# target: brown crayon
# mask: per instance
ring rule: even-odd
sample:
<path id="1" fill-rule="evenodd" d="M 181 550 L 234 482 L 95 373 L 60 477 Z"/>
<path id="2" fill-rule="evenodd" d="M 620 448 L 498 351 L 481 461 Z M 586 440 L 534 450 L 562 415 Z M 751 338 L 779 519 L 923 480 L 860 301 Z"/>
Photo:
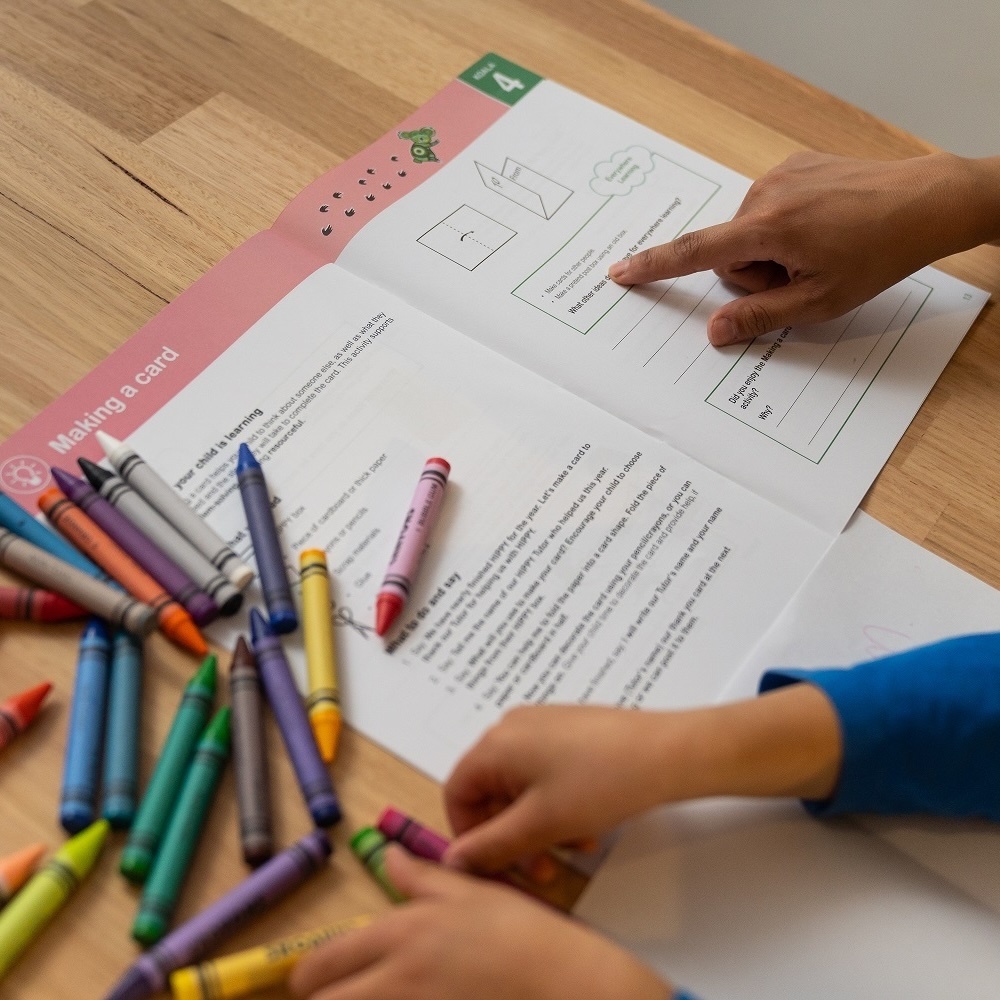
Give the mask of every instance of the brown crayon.
<path id="1" fill-rule="evenodd" d="M 263 728 L 262 696 L 255 658 L 243 636 L 238 639 L 231 662 L 229 682 L 232 711 L 232 750 L 235 774 L 242 852 L 247 863 L 255 867 L 271 857 L 273 849 L 265 739 Z"/>
<path id="2" fill-rule="evenodd" d="M 52 623 L 86 617 L 89 611 L 55 592 L 35 588 L 0 586 L 0 619 L 30 621 Z"/>
<path id="3" fill-rule="evenodd" d="M 53 526 L 68 540 L 106 572 L 137 599 L 150 605 L 156 612 L 161 630 L 177 644 L 202 657 L 207 651 L 207 645 L 190 616 L 178 602 L 174 599 L 81 510 L 77 507 L 58 489 L 53 488 L 44 492 L 38 499 L 38 505 Z"/>
<path id="4" fill-rule="evenodd" d="M 57 591 L 101 618 L 138 636 L 144 637 L 156 628 L 156 612 L 152 607 L 115 588 L 36 546 L 7 529 L 0 528 L 0 563 L 42 587 Z"/>

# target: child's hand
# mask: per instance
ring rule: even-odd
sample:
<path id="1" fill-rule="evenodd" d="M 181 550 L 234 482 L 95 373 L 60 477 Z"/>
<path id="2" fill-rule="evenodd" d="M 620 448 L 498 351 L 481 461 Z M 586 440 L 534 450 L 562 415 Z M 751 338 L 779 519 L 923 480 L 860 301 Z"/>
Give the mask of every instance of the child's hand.
<path id="1" fill-rule="evenodd" d="M 798 684 L 746 701 L 685 711 L 636 711 L 586 706 L 534 706 L 513 709 L 461 759 L 445 786 L 445 805 L 456 837 L 443 858 L 446 864 L 466 870 L 496 872 L 516 862 L 527 863 L 529 874 L 542 881 L 554 868 L 543 852 L 554 846 L 585 847 L 624 820 L 659 804 L 714 795 L 791 796 L 820 799 L 830 794 L 839 773 L 842 751 L 837 715 L 825 695 L 810 684 Z"/>
<path id="2" fill-rule="evenodd" d="M 514 708 L 463 757 L 445 785 L 446 808 L 457 837 L 444 857 L 447 864 L 473 871 L 498 871 L 514 862 L 533 861 L 535 877 L 545 878 L 545 863 L 540 853 L 555 845 L 583 847 L 625 819 L 663 801 L 666 790 L 664 767 L 670 768 L 671 753 L 666 743 L 673 734 L 666 713 L 632 712 L 600 707 L 539 706 Z"/>
<path id="3" fill-rule="evenodd" d="M 334 940 L 306 958 L 294 970 L 290 984 L 294 996 L 314 1000 L 511 1000 L 562 1000 L 566 997 L 585 996 L 594 1000 L 667 1000 L 672 990 L 637 959 L 594 932 L 511 889 L 479 880 L 409 856 L 401 848 L 391 848 L 387 854 L 388 873 L 393 884 L 411 900 L 371 925 Z"/>
<path id="4" fill-rule="evenodd" d="M 620 284 L 637 284 L 712 269 L 721 277 L 750 294 L 718 308 L 708 320 L 709 339 L 716 347 L 741 341 L 790 325 L 821 322 L 842 315 L 925 265 L 1000 236 L 1000 158 L 971 160 L 944 153 L 893 161 L 869 161 L 809 152 L 795 154 L 754 182 L 731 222 L 687 233 L 672 242 L 644 251 L 609 268 L 609 275 Z"/>

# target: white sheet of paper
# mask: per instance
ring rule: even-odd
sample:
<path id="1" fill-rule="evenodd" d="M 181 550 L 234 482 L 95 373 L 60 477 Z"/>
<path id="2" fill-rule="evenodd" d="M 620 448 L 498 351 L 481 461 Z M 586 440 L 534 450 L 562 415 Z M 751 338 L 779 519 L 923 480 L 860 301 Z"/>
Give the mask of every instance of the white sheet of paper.
<path id="1" fill-rule="evenodd" d="M 577 913 L 709 1000 L 798 996 L 995 997 L 1000 958 L 995 942 L 1000 926 L 1000 828 L 996 824 L 908 818 L 829 822 L 811 820 L 796 803 L 758 803 L 726 801 L 665 808 L 627 826 L 578 907 Z M 770 667 L 845 666 L 953 635 L 995 629 L 1000 621 L 1000 593 L 859 512 L 733 678 L 723 700 L 753 695 L 760 675 Z"/>

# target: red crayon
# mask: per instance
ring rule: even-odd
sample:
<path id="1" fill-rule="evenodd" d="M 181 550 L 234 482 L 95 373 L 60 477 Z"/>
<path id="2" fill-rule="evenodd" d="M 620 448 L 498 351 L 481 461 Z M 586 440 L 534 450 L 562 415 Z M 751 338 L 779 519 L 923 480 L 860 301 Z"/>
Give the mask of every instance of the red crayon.
<path id="1" fill-rule="evenodd" d="M 409 596 L 431 532 L 439 514 L 450 469 L 449 463 L 442 458 L 431 458 L 426 463 L 419 479 L 382 584 L 377 595 L 375 609 L 376 614 L 375 631 L 380 636 L 385 635 L 402 610 Z"/>
<path id="2" fill-rule="evenodd" d="M 85 617 L 89 612 L 60 594 L 41 589 L 22 587 L 0 586 L 0 619 L 13 620 L 27 620 L 39 622 L 58 622 Z"/>
<path id="3" fill-rule="evenodd" d="M 10 697 L 0 704 L 0 750 L 4 747 L 30 724 L 37 714 L 42 702 L 52 687 L 50 683 L 44 682 Z"/>

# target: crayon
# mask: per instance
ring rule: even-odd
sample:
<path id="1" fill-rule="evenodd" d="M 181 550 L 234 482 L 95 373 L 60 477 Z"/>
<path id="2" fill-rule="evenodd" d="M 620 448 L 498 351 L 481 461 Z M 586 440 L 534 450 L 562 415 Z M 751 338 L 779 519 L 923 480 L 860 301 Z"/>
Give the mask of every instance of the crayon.
<path id="1" fill-rule="evenodd" d="M 215 602 L 221 615 L 229 616 L 238 612 L 242 606 L 243 596 L 233 583 L 210 562 L 207 557 L 120 477 L 85 458 L 79 458 L 78 464 L 93 488 L 125 516 L 156 545 L 170 556 L 185 573 Z"/>
<path id="2" fill-rule="evenodd" d="M 211 712 L 216 688 L 217 660 L 215 654 L 209 654 L 195 675 L 186 686 L 163 747 L 130 830 L 129 837 L 120 860 L 119 871 L 133 883 L 141 884 L 147 877 L 188 768 Z"/>
<path id="3" fill-rule="evenodd" d="M 102 790 L 102 814 L 114 829 L 127 829 L 131 824 L 136 811 L 139 731 L 142 680 L 142 647 L 127 631 L 119 630 L 113 639 L 111 657 L 108 703 L 105 731 Z"/>
<path id="4" fill-rule="evenodd" d="M 393 807 L 389 806 L 384 809 L 377 823 L 377 829 L 389 840 L 399 842 L 412 854 L 439 863 L 450 842 L 449 839 L 422 825 Z"/>
<path id="5" fill-rule="evenodd" d="M 242 635 L 237 642 L 230 668 L 230 702 L 232 707 L 233 755 L 242 852 L 247 863 L 254 868 L 272 856 L 273 843 L 266 748 L 264 733 L 260 683 L 255 659 Z"/>
<path id="6" fill-rule="evenodd" d="M 330 589 L 326 555 L 322 550 L 312 549 L 300 553 L 300 572 L 304 639 L 308 669 L 309 691 L 307 702 L 309 720 L 324 762 L 331 763 L 335 757 L 341 726 L 341 716 L 331 615 Z"/>
<path id="7" fill-rule="evenodd" d="M 156 628 L 156 613 L 153 608 L 95 577 L 56 557 L 4 528 L 0 528 L 0 563 L 43 587 L 56 591 L 98 616 L 139 636 L 145 637 Z"/>
<path id="8" fill-rule="evenodd" d="M 293 632 L 298 626 L 298 620 L 277 530 L 271 508 L 269 491 L 261 468 L 247 445 L 240 443 L 236 468 L 237 479 L 255 555 L 262 593 L 268 610 L 271 627 L 276 634 Z"/>
<path id="9" fill-rule="evenodd" d="M 409 596 L 432 530 L 439 514 L 450 469 L 449 463 L 441 458 L 431 458 L 425 464 L 406 515 L 383 581 L 376 597 L 376 633 L 381 636 L 386 634 L 402 610 Z"/>
<path id="10" fill-rule="evenodd" d="M 36 716 L 44 699 L 53 686 L 49 682 L 43 682 L 8 698 L 0 704 L 0 749 L 2 749 L 29 725 Z"/>
<path id="11" fill-rule="evenodd" d="M 0 619 L 11 620 L 20 620 L 50 623 L 60 622 L 85 617 L 89 614 L 85 609 L 54 592 L 35 588 L 0 586 Z"/>
<path id="12" fill-rule="evenodd" d="M 227 576 L 238 589 L 243 590 L 253 579 L 253 573 L 222 540 L 133 449 L 102 431 L 96 431 L 96 438 L 120 477 L 205 555 L 213 565 Z"/>
<path id="13" fill-rule="evenodd" d="M 406 897 L 396 889 L 390 880 L 385 868 L 385 850 L 389 842 L 382 832 L 372 827 L 363 827 L 351 837 L 350 846 L 354 853 L 392 901 L 398 903 L 406 901 Z"/>
<path id="14" fill-rule="evenodd" d="M 107 704 L 111 645 L 107 627 L 101 619 L 91 618 L 85 627 L 80 640 L 65 755 L 59 814 L 61 825 L 72 835 L 94 823 L 100 774 L 102 746 Z"/>
<path id="15" fill-rule="evenodd" d="M 116 509 L 86 482 L 54 466 L 51 471 L 59 489 L 76 505 L 154 580 L 187 610 L 197 625 L 207 624 L 218 616 L 218 607 L 177 564 L 122 513 Z"/>
<path id="16" fill-rule="evenodd" d="M 318 827 L 334 825 L 341 817 L 339 803 L 328 772 L 322 760 L 301 699 L 279 639 L 272 631 L 265 618 L 255 607 L 250 612 L 252 642 L 262 686 L 280 730 L 310 814 Z"/>
<path id="17" fill-rule="evenodd" d="M 38 499 L 39 507 L 57 530 L 81 549 L 135 598 L 153 607 L 161 630 L 177 644 L 202 657 L 207 651 L 207 645 L 188 613 L 168 593 L 85 514 L 56 488 L 44 492 Z"/>
<path id="18" fill-rule="evenodd" d="M 99 820 L 67 841 L 45 865 L 30 880 L 0 913 L 0 979 L 4 976 L 16 959 L 62 906 L 86 875 L 92 870 L 110 827 L 106 820 Z"/>
<path id="19" fill-rule="evenodd" d="M 46 846 L 41 843 L 35 843 L 0 859 L 0 909 L 2 909 L 35 872 L 39 862 L 46 851 Z"/>
<path id="20" fill-rule="evenodd" d="M 291 971 L 302 957 L 335 937 L 370 924 L 371 916 L 361 915 L 307 932 L 283 938 L 269 943 L 178 970 L 170 975 L 170 986 L 174 1000 L 231 1000 L 284 983 Z"/>
<path id="21" fill-rule="evenodd" d="M 50 529 L 5 495 L 0 492 L 0 527 L 12 532 L 40 549 L 73 566 L 82 572 L 97 579 L 106 580 L 106 575 L 93 563 L 62 537 Z"/>
<path id="22" fill-rule="evenodd" d="M 238 885 L 201 912 L 172 931 L 149 951 L 139 957 L 107 995 L 104 1000 L 143 1000 L 166 988 L 170 973 L 199 959 L 249 919 L 278 902 L 326 863 L 332 849 L 326 832 L 316 829 L 259 867 Z"/>
<path id="23" fill-rule="evenodd" d="M 230 708 L 222 707 L 215 715 L 206 728 L 199 742 L 148 877 L 145 882 L 139 912 L 132 926 L 132 936 L 147 947 L 160 940 L 166 932 L 222 774 L 230 750 Z"/>

